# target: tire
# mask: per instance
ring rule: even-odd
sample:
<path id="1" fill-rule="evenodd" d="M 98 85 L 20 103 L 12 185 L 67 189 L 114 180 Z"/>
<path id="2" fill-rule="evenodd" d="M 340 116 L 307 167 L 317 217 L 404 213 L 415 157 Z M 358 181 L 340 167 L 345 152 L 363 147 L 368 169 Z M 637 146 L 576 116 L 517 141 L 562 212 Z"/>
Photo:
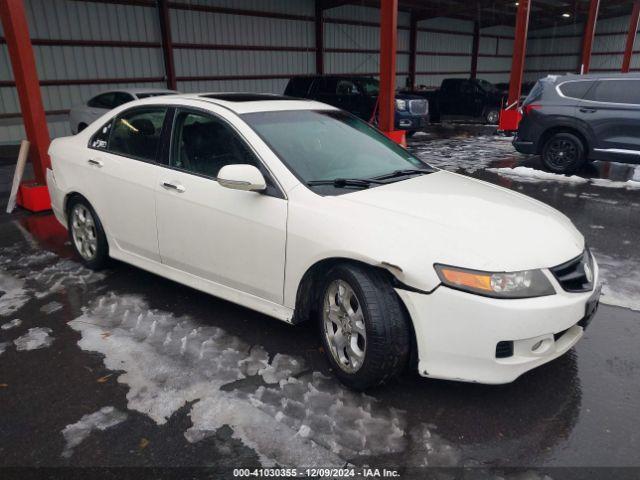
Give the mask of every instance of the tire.
<path id="1" fill-rule="evenodd" d="M 99 218 L 87 200 L 79 196 L 72 198 L 69 202 L 67 213 L 69 238 L 74 250 L 81 260 L 84 265 L 93 270 L 99 270 L 106 267 L 109 262 L 109 251 L 108 244 L 105 233 Z"/>
<path id="2" fill-rule="evenodd" d="M 77 128 L 77 133 L 79 133 L 83 131 L 88 125 L 85 123 L 80 123 Z"/>
<path id="3" fill-rule="evenodd" d="M 571 133 L 561 132 L 553 135 L 544 143 L 542 151 L 542 162 L 545 168 L 552 172 L 562 174 L 572 174 L 579 170 L 586 162 L 585 148 L 580 138 Z"/>
<path id="4" fill-rule="evenodd" d="M 499 121 L 499 111 L 496 109 L 490 109 L 485 113 L 484 118 L 484 120 L 486 124 L 491 125 L 497 125 Z"/>
<path id="5" fill-rule="evenodd" d="M 409 359 L 411 340 L 409 321 L 400 300 L 387 279 L 379 272 L 359 265 L 346 263 L 335 266 L 328 271 L 323 282 L 318 307 L 318 317 L 322 343 L 329 362 L 339 380 L 352 389 L 363 390 L 383 384 L 397 377 L 405 368 Z M 352 338 L 348 346 L 344 339 L 344 330 Z M 340 297 L 347 299 L 348 307 L 340 301 Z"/>

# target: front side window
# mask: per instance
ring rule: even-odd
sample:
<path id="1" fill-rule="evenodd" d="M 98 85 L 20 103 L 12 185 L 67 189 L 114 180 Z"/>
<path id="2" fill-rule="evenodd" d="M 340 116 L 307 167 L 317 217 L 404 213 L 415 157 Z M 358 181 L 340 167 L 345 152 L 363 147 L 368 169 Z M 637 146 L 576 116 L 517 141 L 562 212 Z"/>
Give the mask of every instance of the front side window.
<path id="1" fill-rule="evenodd" d="M 304 183 L 327 180 L 360 178 L 368 179 L 389 174 L 397 170 L 414 169 L 430 169 L 429 166 L 361 120 L 345 112 L 339 111 L 321 111 L 303 110 L 301 111 L 279 111 L 244 114 L 242 117 L 274 151 L 288 168 Z"/>
<path id="2" fill-rule="evenodd" d="M 135 99 L 131 94 L 124 92 L 115 92 L 114 97 L 113 108 L 122 105 L 131 101 L 135 100 Z"/>
<path id="3" fill-rule="evenodd" d="M 156 161 L 159 149 L 162 129 L 166 113 L 166 107 L 146 107 L 126 111 L 115 119 L 109 139 L 108 150 L 113 153 L 148 161 Z"/>
<path id="4" fill-rule="evenodd" d="M 586 94 L 585 99 L 601 102 L 610 103 L 629 104 L 640 105 L 640 80 L 628 80 L 601 80 Z"/>
<path id="5" fill-rule="evenodd" d="M 176 116 L 170 158 L 171 166 L 189 172 L 213 178 L 217 177 L 219 171 L 223 166 L 235 164 L 250 164 L 260 168 L 258 160 L 246 144 L 232 128 L 224 121 L 214 116 L 199 112 L 181 111 Z"/>
<path id="6" fill-rule="evenodd" d="M 378 95 L 379 91 L 379 81 L 374 78 L 362 78 L 357 81 L 362 91 L 367 95 L 374 95 L 372 96 Z"/>
<path id="7" fill-rule="evenodd" d="M 356 95 L 360 93 L 356 85 L 352 81 L 348 80 L 341 80 L 337 82 L 336 90 L 336 94 L 341 95 Z"/>

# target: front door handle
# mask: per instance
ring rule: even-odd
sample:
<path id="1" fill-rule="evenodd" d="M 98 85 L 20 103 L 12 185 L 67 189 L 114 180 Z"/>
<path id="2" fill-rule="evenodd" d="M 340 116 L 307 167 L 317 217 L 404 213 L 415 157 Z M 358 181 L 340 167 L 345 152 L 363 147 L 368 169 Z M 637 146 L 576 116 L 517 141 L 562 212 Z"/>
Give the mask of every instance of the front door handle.
<path id="1" fill-rule="evenodd" d="M 594 108 L 586 108 L 582 107 L 584 108 L 579 108 L 579 111 L 583 113 L 594 113 L 598 110 Z"/>
<path id="2" fill-rule="evenodd" d="M 100 168 L 103 166 L 103 162 L 99 160 L 93 159 L 89 159 L 87 162 L 91 165 Z"/>
<path id="3" fill-rule="evenodd" d="M 160 184 L 166 189 L 173 190 L 179 193 L 183 193 L 185 191 L 185 187 L 180 184 L 176 184 L 164 181 Z"/>

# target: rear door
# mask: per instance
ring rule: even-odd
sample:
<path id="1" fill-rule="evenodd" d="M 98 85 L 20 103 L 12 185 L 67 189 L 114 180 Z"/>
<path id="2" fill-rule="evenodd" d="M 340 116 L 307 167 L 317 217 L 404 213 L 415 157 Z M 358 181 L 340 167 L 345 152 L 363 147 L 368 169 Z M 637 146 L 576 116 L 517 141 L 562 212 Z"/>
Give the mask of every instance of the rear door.
<path id="1" fill-rule="evenodd" d="M 159 168 L 157 164 L 159 156 L 161 138 L 168 109 L 164 105 L 132 108 L 124 111 L 101 128 L 91 139 L 89 153 L 85 163 L 88 194 L 91 202 L 102 220 L 109 238 L 123 251 L 155 261 L 160 261 L 157 239 L 155 197 Z"/>
<path id="2" fill-rule="evenodd" d="M 623 158 L 640 160 L 640 79 L 613 78 L 615 79 L 600 79 L 586 94 L 578 106 L 578 117 L 588 123 L 595 136 L 594 150 L 606 156 L 613 155 Z"/>

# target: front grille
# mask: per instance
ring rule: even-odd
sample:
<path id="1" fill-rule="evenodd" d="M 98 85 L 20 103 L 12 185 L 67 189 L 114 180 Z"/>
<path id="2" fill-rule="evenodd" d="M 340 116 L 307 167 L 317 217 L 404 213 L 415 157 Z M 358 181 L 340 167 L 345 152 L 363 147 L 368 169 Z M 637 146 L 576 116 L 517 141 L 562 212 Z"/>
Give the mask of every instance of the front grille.
<path id="1" fill-rule="evenodd" d="M 427 100 L 409 100 L 409 110 L 411 114 L 418 115 L 425 115 L 428 111 L 428 104 Z"/>
<path id="2" fill-rule="evenodd" d="M 507 358 L 513 356 L 513 341 L 499 341 L 496 346 L 496 355 L 495 353 L 496 358 Z"/>
<path id="3" fill-rule="evenodd" d="M 592 290 L 593 286 L 593 280 L 594 274 L 592 256 L 587 248 L 581 255 L 567 262 L 552 268 L 550 270 L 564 290 L 568 292 L 582 292 Z"/>

